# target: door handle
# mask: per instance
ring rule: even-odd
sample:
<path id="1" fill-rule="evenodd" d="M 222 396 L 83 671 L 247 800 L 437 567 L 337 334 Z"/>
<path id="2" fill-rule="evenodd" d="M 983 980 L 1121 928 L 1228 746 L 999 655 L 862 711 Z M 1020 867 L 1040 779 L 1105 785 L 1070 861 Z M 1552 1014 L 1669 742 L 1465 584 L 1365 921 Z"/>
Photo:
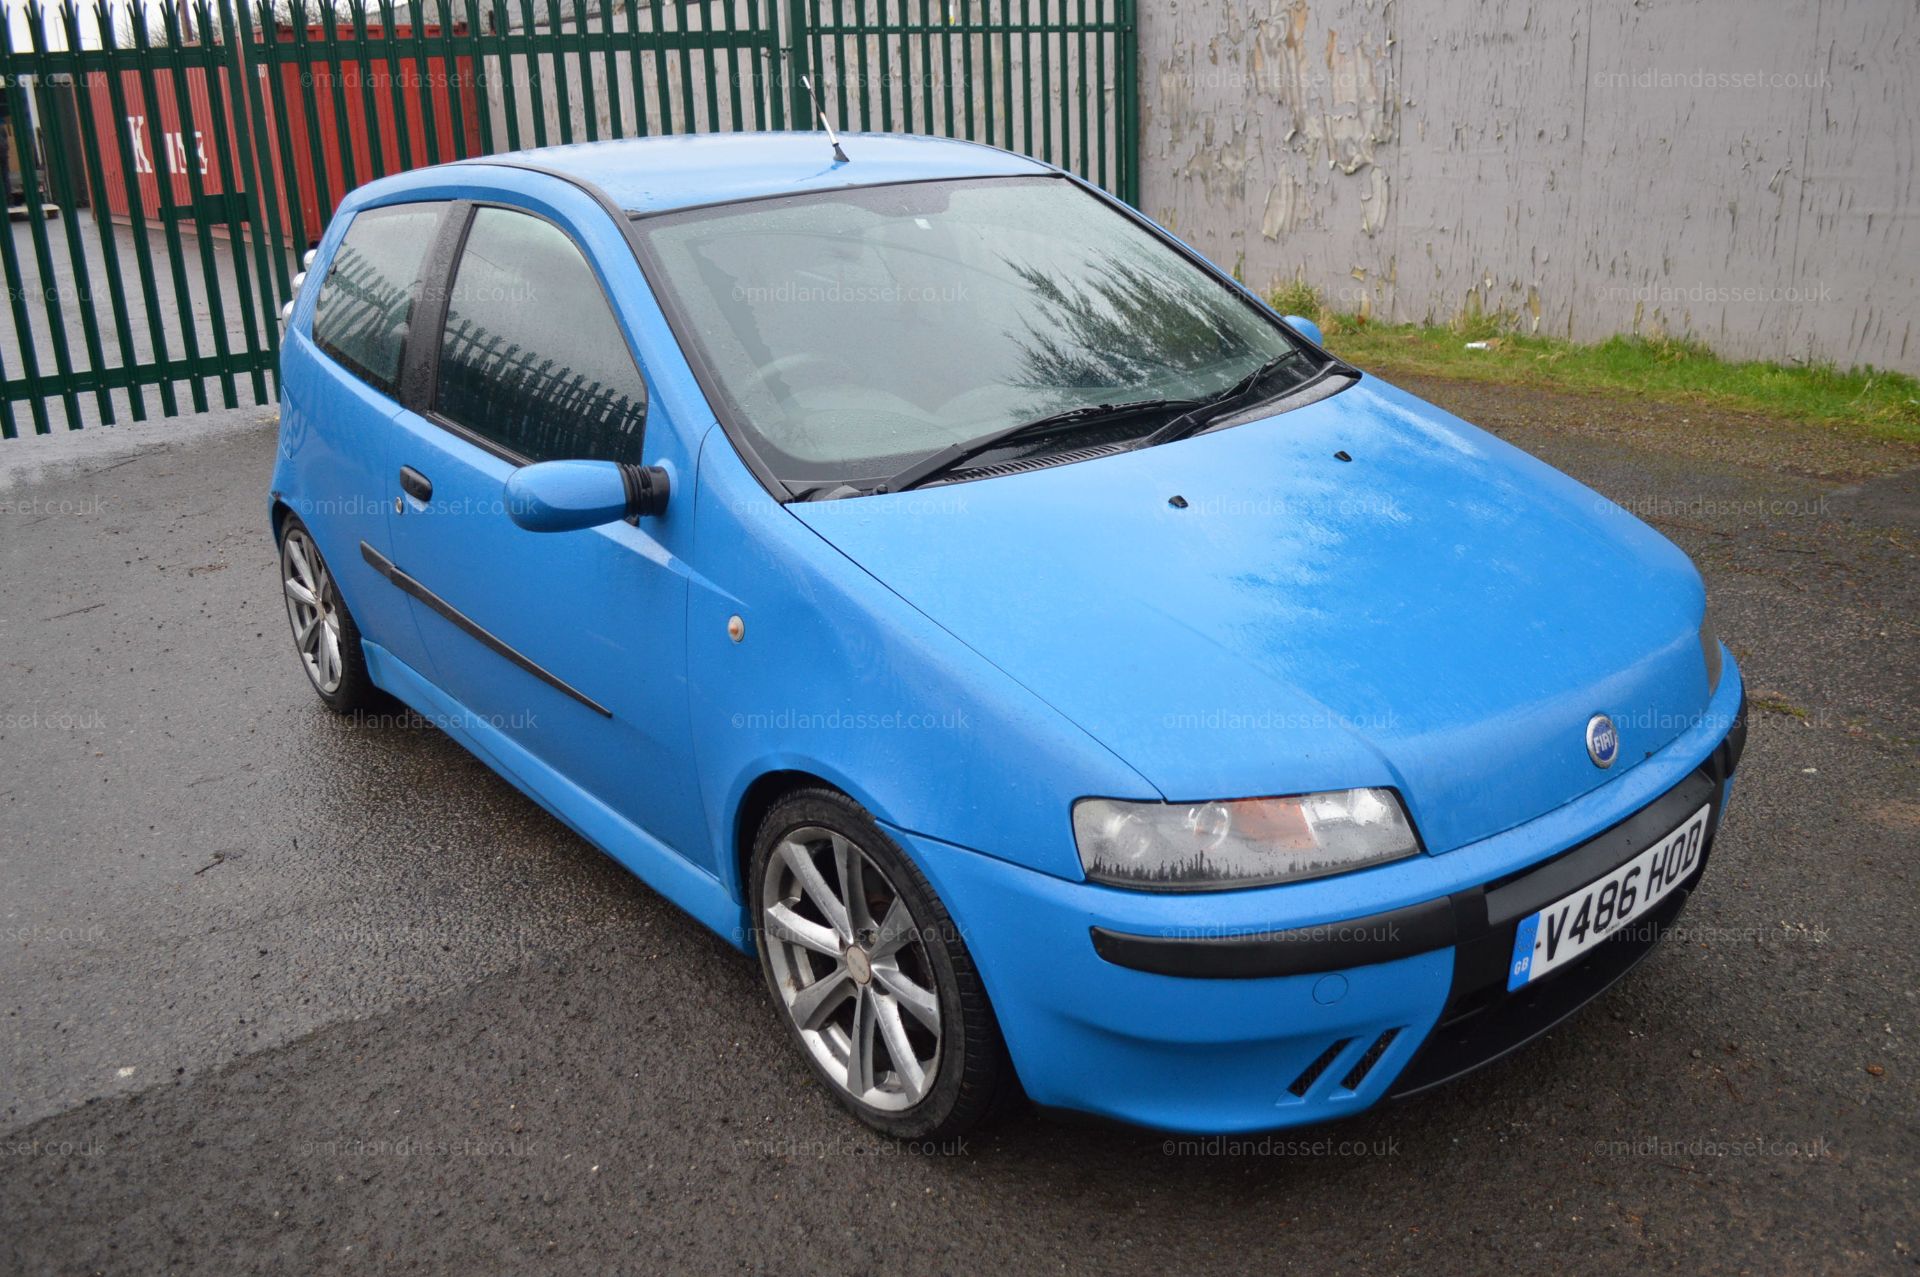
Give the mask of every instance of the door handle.
<path id="1" fill-rule="evenodd" d="M 399 473 L 401 487 L 408 495 L 423 503 L 427 502 L 431 499 L 433 488 L 432 482 L 423 474 L 409 466 L 402 466 Z"/>

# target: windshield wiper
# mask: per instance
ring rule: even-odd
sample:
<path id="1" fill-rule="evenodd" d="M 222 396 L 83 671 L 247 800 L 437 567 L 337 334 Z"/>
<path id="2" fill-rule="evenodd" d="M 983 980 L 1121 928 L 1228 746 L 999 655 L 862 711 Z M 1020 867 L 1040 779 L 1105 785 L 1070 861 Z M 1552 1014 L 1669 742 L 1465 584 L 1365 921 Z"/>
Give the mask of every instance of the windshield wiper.
<path id="1" fill-rule="evenodd" d="M 1199 431 L 1228 412 L 1270 396 L 1261 388 L 1270 375 L 1288 363 L 1308 353 L 1297 349 L 1290 349 L 1270 359 L 1224 390 L 1202 400 L 1193 408 L 1171 419 L 1135 444 L 1137 450 L 1182 438 Z M 1330 358 L 1326 363 L 1290 388 L 1297 391 L 1334 371 L 1344 371 L 1346 366 Z"/>
<path id="2" fill-rule="evenodd" d="M 1120 403 L 1087 405 L 1066 410 L 989 433 L 972 440 L 950 445 L 918 461 L 870 490 L 874 493 L 898 492 L 908 489 L 955 468 L 966 461 L 1003 445 L 1068 429 L 1085 427 L 1152 411 L 1178 410 L 1183 412 L 1201 406 L 1198 400 L 1157 398 Z"/>

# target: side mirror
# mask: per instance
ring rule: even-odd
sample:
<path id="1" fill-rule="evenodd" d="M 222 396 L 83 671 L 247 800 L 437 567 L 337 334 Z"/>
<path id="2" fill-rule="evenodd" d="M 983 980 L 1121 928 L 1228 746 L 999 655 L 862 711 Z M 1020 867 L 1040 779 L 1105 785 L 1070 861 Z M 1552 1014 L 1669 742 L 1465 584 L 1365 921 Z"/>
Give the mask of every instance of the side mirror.
<path id="1" fill-rule="evenodd" d="M 1323 334 L 1316 323 L 1299 315 L 1288 315 L 1283 317 L 1283 322 L 1317 346 L 1324 346 Z"/>
<path id="2" fill-rule="evenodd" d="M 591 528 L 629 518 L 663 513 L 669 495 L 669 479 L 665 469 L 604 461 L 564 460 L 528 465 L 514 472 L 504 487 L 508 514 L 519 527 L 536 532 L 559 532 Z"/>

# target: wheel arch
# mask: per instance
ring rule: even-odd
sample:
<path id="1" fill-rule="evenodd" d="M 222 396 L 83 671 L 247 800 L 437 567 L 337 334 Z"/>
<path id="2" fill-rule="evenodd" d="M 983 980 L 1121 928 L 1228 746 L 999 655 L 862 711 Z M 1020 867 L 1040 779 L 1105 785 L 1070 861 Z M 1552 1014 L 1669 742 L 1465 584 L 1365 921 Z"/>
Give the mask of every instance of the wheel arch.
<path id="1" fill-rule="evenodd" d="M 275 546 L 278 547 L 288 517 L 293 511 L 282 495 L 276 492 L 271 497 L 269 510 L 270 530 Z"/>
<path id="2" fill-rule="evenodd" d="M 729 860 L 734 876 L 734 890 L 744 915 L 750 912 L 748 873 L 755 837 L 767 814 L 787 796 L 808 789 L 824 789 L 839 793 L 856 802 L 860 801 L 839 785 L 814 772 L 797 767 L 783 767 L 763 772 L 748 783 L 735 807 Z"/>

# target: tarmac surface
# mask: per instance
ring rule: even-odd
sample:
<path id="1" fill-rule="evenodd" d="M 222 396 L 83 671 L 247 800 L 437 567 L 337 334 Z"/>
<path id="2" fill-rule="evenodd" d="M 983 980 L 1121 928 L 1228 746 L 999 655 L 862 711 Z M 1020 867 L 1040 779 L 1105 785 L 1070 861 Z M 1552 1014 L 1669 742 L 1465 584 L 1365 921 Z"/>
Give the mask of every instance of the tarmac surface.
<path id="1" fill-rule="evenodd" d="M 322 711 L 295 664 L 263 515 L 275 436 L 264 408 L 0 446 L 0 1272 L 478 1270 L 881 1272 L 1913 1272 L 1920 1233 L 1920 449 L 1713 413 L 1493 387 L 1407 381 L 1408 387 L 1516 441 L 1648 518 L 1697 558 L 1753 698 L 1747 759 L 1712 864 L 1675 937 L 1599 1004 L 1519 1055 L 1437 1093 L 1319 1130 L 1209 1143 L 1022 1115 L 956 1147 L 908 1150 L 866 1134 L 817 1089 L 776 1022 L 755 967 L 574 836 L 433 728 L 406 721 L 346 724 Z"/>

